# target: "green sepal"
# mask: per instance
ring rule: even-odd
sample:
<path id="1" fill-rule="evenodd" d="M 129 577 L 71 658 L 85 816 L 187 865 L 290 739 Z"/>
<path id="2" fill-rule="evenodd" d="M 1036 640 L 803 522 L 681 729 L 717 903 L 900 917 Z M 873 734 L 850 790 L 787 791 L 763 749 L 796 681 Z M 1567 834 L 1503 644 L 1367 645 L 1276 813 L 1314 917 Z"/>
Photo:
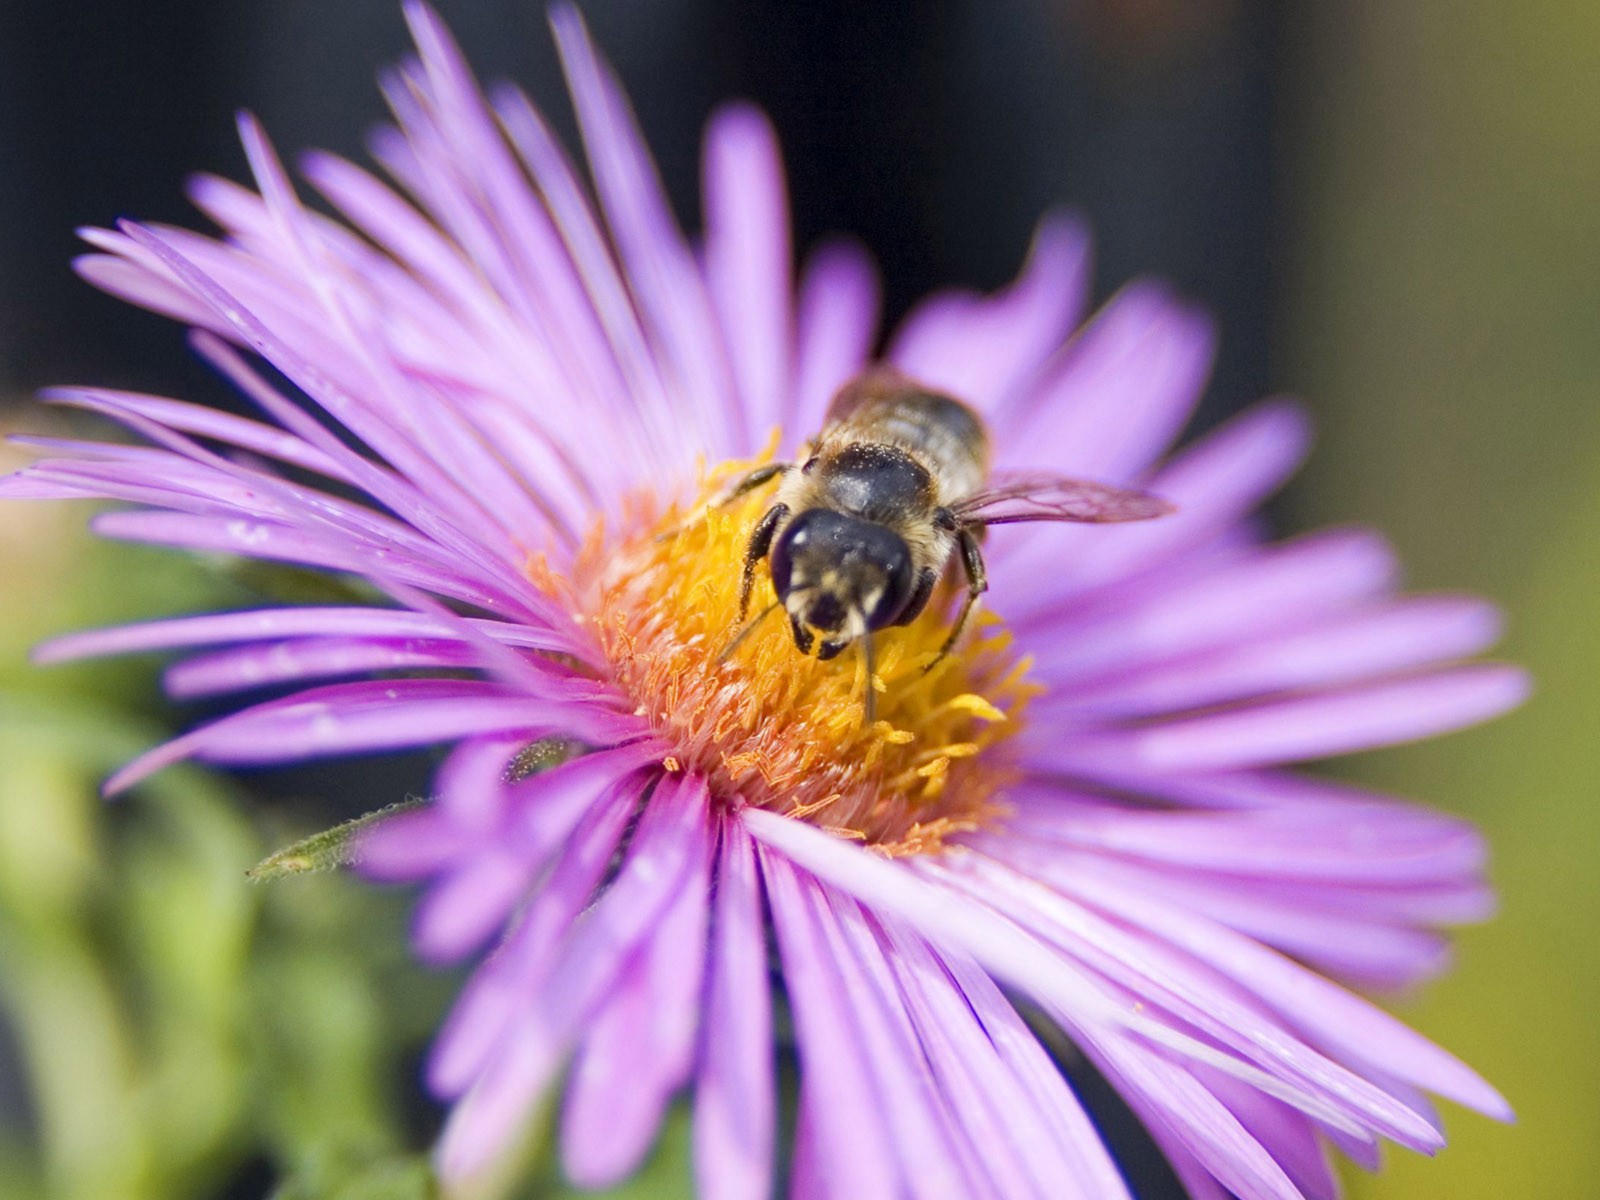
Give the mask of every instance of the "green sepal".
<path id="1" fill-rule="evenodd" d="M 509 763 L 504 776 L 508 782 L 518 782 L 561 765 L 584 752 L 586 748 L 581 743 L 559 736 L 550 736 L 533 742 L 522 749 Z"/>
<path id="2" fill-rule="evenodd" d="M 326 871 L 354 865 L 358 857 L 356 842 L 359 835 L 371 827 L 398 814 L 415 809 L 427 803 L 424 798 L 408 798 L 297 841 L 277 851 L 246 872 L 247 878 L 261 883 L 293 875 Z M 530 743 L 513 758 L 506 768 L 505 777 L 508 782 L 518 782 L 557 767 L 582 753 L 586 747 L 565 737 L 551 736 Z"/>
<path id="3" fill-rule="evenodd" d="M 355 840 L 364 831 L 396 815 L 422 806 L 428 802 L 421 798 L 408 798 L 301 839 L 273 853 L 246 872 L 246 877 L 257 882 L 266 882 L 293 875 L 326 871 L 352 865 L 359 859 Z"/>

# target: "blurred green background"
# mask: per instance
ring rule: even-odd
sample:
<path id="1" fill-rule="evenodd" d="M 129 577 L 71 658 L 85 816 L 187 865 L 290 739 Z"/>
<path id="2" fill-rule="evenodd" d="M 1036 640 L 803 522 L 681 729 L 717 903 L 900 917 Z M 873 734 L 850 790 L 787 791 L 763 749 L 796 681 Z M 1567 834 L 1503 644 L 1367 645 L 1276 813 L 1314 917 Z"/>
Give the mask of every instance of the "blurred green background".
<path id="1" fill-rule="evenodd" d="M 1091 65 L 1091 100 L 1060 111 L 1107 134 L 1060 169 L 1080 184 L 1023 171 L 993 144 L 1010 122 L 1033 139 L 1039 111 L 996 101 L 994 73 L 970 75 L 989 107 L 968 107 L 943 180 L 914 212 L 876 200 L 909 245 L 884 244 L 891 307 L 946 278 L 994 285 L 1013 266 L 1032 216 L 1059 193 L 1086 208 L 1102 234 L 1104 288 L 1135 268 L 1157 267 L 1220 313 L 1227 349 L 1209 417 L 1271 386 L 1309 397 L 1322 435 L 1310 464 L 1281 507 L 1285 531 L 1354 520 L 1380 526 L 1398 543 L 1415 588 L 1482 591 L 1505 604 L 1510 627 L 1503 653 L 1532 667 L 1539 690 L 1523 712 L 1452 739 L 1365 756 L 1340 770 L 1475 818 L 1489 832 L 1504 911 L 1493 923 L 1461 933 L 1459 970 L 1396 1007 L 1502 1087 L 1520 1114 L 1512 1128 L 1448 1110 L 1451 1145 L 1435 1162 L 1392 1152 L 1381 1176 L 1348 1172 L 1356 1198 L 1588 1197 L 1600 1193 L 1600 1078 L 1593 1013 L 1600 1008 L 1600 870 L 1600 625 L 1592 612 L 1600 587 L 1600 7 L 1547 0 L 1273 5 L 1232 0 L 1141 0 L 1136 4 L 942 6 L 944 31 L 979 32 L 1006 53 L 1037 18 L 1071 41 L 1062 62 Z M 25 648 L 48 632 L 241 601 L 235 585 L 162 553 L 97 545 L 81 535 L 83 509 L 17 504 L 0 514 L 0 1001 L 12 1034 L 0 1047 L 0 1195 L 27 1200 L 128 1200 L 266 1196 L 288 1170 L 283 1200 L 412 1200 L 428 1187 L 413 1157 L 437 1118 L 415 1089 L 417 1058 L 454 985 L 405 961 L 403 897 L 328 875 L 250 887 L 242 871 L 268 850 L 327 821 L 327 810 L 290 780 L 266 788 L 178 770 L 109 809 L 93 793 L 105 772 L 181 718 L 156 704 L 153 663 L 30 670 Z M 178 336 L 103 301 L 81 325 L 49 317 L 62 270 L 47 283 L 0 290 L 1 379 L 14 389 L 67 379 L 155 385 L 137 372 L 182 355 Z M 726 5 L 650 4 L 631 41 L 625 5 L 588 6 L 631 85 L 650 96 L 687 87 L 679 128 L 662 104 L 643 106 L 681 198 L 710 84 L 651 69 L 639 46 L 670 26 L 661 54 L 682 54 L 733 27 Z M 201 141 L 172 145 L 142 194 L 102 158 L 78 164 L 105 206 L 178 217 L 177 181 L 187 166 L 225 165 L 226 108 L 261 97 L 219 89 Z M 317 94 L 270 124 L 288 144 L 349 140 L 376 111 L 368 73 L 314 40 L 275 42 L 261 75 L 310 59 L 370 106 L 353 117 Z M 1162 92 L 1160 70 L 1215 100 L 1214 124 L 1256 130 L 1241 153 L 1223 136 L 1180 170 L 1186 125 L 1145 137 Z M 440 5 L 467 32 L 505 14 L 533 45 L 538 5 Z M 73 221 L 112 215 L 67 208 L 0 234 L 0 272 L 12 240 L 66 239 Z M 628 1194 L 674 1196 L 685 1186 L 682 1139 L 669 1137 L 652 1173 Z M 801 221 L 843 223 L 876 242 L 869 210 L 818 214 L 801 204 Z M 3 171 L 7 111 L 0 102 L 0 217 L 27 175 Z M 785 124 L 785 97 L 753 86 L 784 127 L 792 158 L 815 150 Z M 401 49 L 388 0 L 374 44 L 376 62 Z M 993 212 L 993 223 L 962 243 L 938 223 Z M 1219 82 L 1208 75 L 1220 45 L 1246 64 Z M 0 66 L 29 41 L 0 38 Z"/>
<path id="2" fill-rule="evenodd" d="M 1462 932 L 1458 969 L 1401 1011 L 1488 1075 L 1518 1109 L 1518 1124 L 1504 1128 L 1459 1110 L 1446 1114 L 1452 1144 L 1433 1162 L 1395 1153 L 1377 1180 L 1351 1172 L 1357 1197 L 1589 1197 L 1600 1194 L 1600 1041 L 1594 1014 L 1600 1009 L 1600 870 L 1600 621 L 1600 163 L 1600 6 L 1543 0 L 1517 5 L 1411 0 L 1396 4 L 1326 5 L 1307 28 L 1306 104 L 1285 128 L 1305 178 L 1293 216 L 1299 257 L 1284 293 L 1289 377 L 1317 400 L 1322 439 L 1293 499 L 1296 523 L 1356 519 L 1382 526 L 1398 544 L 1415 587 L 1477 589 L 1504 603 L 1510 632 L 1500 653 L 1530 666 L 1538 689 L 1531 704 L 1502 722 L 1452 738 L 1371 756 L 1357 766 L 1364 779 L 1473 816 L 1489 834 L 1503 911 L 1491 924 Z"/>

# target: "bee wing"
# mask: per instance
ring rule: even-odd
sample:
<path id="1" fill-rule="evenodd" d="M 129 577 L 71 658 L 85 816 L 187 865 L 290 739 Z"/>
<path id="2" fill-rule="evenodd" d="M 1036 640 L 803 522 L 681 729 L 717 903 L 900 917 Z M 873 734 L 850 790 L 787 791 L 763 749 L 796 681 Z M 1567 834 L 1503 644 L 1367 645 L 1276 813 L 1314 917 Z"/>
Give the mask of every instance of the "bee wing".
<path id="1" fill-rule="evenodd" d="M 997 472 L 990 477 L 991 486 L 962 498 L 950 506 L 951 513 L 963 525 L 985 526 L 1034 521 L 1105 523 L 1144 520 L 1159 517 L 1175 511 L 1173 504 L 1143 491 L 1045 473 Z"/>

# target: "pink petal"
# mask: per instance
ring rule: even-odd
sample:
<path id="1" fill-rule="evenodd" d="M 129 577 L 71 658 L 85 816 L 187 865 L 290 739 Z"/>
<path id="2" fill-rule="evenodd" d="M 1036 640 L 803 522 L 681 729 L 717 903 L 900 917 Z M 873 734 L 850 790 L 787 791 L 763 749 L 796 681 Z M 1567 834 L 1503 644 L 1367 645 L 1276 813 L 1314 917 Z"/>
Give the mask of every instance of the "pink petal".
<path id="1" fill-rule="evenodd" d="M 903 920 L 941 948 L 968 954 L 988 970 L 1018 986 L 1060 1015 L 1069 1034 L 1080 1037 L 1097 1036 L 1109 1029 L 1132 1031 L 1145 1041 L 1229 1071 L 1323 1120 L 1345 1124 L 1349 1120 L 1317 1096 L 1209 1047 L 1166 1023 L 1131 1009 L 1109 993 L 1102 982 L 992 908 L 974 903 L 947 884 L 924 879 L 927 863 L 894 864 L 805 823 L 748 806 L 739 813 L 756 840 L 825 882 L 856 898 L 876 913 Z"/>
<path id="2" fill-rule="evenodd" d="M 1325 1146 L 1319 1139 L 1314 1124 L 1298 1113 L 1224 1075 L 1197 1071 L 1206 1088 L 1216 1095 L 1282 1168 L 1307 1200 L 1338 1200 L 1341 1191 L 1337 1177 L 1329 1164 Z"/>
<path id="3" fill-rule="evenodd" d="M 301 637 L 448 638 L 451 630 L 431 615 L 396 609 L 310 606 L 217 613 L 71 633 L 41 644 L 34 653 L 35 662 L 50 663 L 84 658 L 231 643 Z M 536 627 L 520 626 L 509 622 L 475 620 L 474 627 L 508 645 L 537 649 L 569 651 L 568 643 Z"/>
<path id="4" fill-rule="evenodd" d="M 830 953 L 842 986 L 841 995 L 848 996 L 860 1034 L 865 1064 L 884 1109 L 894 1114 L 889 1133 L 901 1160 L 905 1177 L 918 1179 L 919 1190 L 933 1196 L 967 1197 L 993 1194 L 993 1184 L 983 1157 L 968 1139 L 966 1130 L 955 1121 L 912 1026 L 887 963 L 887 948 L 877 929 L 869 925 L 859 904 L 834 890 L 820 886 L 811 895 L 811 914 Z"/>
<path id="5" fill-rule="evenodd" d="M 1212 542 L 1253 511 L 1297 466 L 1308 444 L 1309 428 L 1299 409 L 1287 403 L 1261 403 L 1185 449 L 1143 486 L 1176 506 L 1176 513 L 1159 519 L 1125 525 L 1029 527 L 1004 543 L 1004 568 L 1009 578 L 1029 581 L 1039 600 L 1056 602 L 1131 581 L 1137 576 Z"/>
<path id="6" fill-rule="evenodd" d="M 1283 1169 L 1227 1108 L 1187 1069 L 1146 1050 L 1117 1039 L 1094 1047 L 1090 1052 L 1121 1093 L 1147 1122 L 1162 1127 L 1238 1200 L 1305 1200 Z"/>
<path id="7" fill-rule="evenodd" d="M 1045 1179 L 1071 1180 L 1082 1197 L 1120 1200 L 1127 1195 L 1126 1184 L 1089 1117 L 1057 1067 L 1002 992 L 984 972 L 963 956 L 941 955 L 941 961 L 1006 1066 L 1026 1092 L 1025 1107 L 1037 1114 L 1052 1128 L 1043 1145 L 1028 1143 L 1023 1148 L 1032 1157 L 1042 1157 L 1050 1164 L 1058 1155 L 1065 1165 L 1059 1171 L 1051 1164 Z"/>
<path id="8" fill-rule="evenodd" d="M 1322 1106 L 1416 1148 L 1437 1149 L 1438 1135 L 1412 1111 L 1364 1079 L 1285 1034 L 1280 1025 L 1233 994 L 1226 981 L 1170 953 L 1157 939 L 1131 936 L 1070 901 L 1065 895 L 975 854 L 949 870 L 930 863 L 924 871 L 947 880 L 1031 930 L 1115 984 L 1119 990 L 1173 1014 L 1213 1044 L 1233 1052 L 1291 1088 L 1321 1098 Z"/>

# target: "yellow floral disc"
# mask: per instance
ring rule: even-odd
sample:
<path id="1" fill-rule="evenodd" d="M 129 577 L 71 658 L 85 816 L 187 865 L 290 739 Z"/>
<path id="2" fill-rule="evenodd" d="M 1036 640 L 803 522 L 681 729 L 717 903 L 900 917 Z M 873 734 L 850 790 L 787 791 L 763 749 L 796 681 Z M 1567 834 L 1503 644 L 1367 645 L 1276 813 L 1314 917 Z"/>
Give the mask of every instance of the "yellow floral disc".
<path id="1" fill-rule="evenodd" d="M 771 500 L 772 486 L 720 507 L 712 502 L 755 463 L 729 463 L 714 473 L 687 516 L 674 510 L 616 542 L 597 530 L 580 558 L 571 596 L 593 625 L 616 679 L 637 704 L 637 711 L 674 749 L 668 768 L 701 772 L 719 800 L 782 812 L 895 855 L 936 852 L 948 835 L 987 824 L 1002 812 L 1001 791 L 1013 775 L 997 747 L 1016 731 L 1023 706 L 1036 689 L 1025 680 L 1028 662 L 1011 652 L 1009 635 L 997 618 L 979 616 L 954 651 L 927 671 L 948 636 L 956 593 L 947 585 L 915 622 L 876 633 L 876 720 L 866 721 L 864 659 L 855 646 L 826 663 L 797 650 L 781 608 L 773 612 L 727 653 L 742 626 L 737 609 L 742 563 L 750 533 Z M 764 563 L 759 568 L 749 614 L 758 615 L 776 599 Z"/>

